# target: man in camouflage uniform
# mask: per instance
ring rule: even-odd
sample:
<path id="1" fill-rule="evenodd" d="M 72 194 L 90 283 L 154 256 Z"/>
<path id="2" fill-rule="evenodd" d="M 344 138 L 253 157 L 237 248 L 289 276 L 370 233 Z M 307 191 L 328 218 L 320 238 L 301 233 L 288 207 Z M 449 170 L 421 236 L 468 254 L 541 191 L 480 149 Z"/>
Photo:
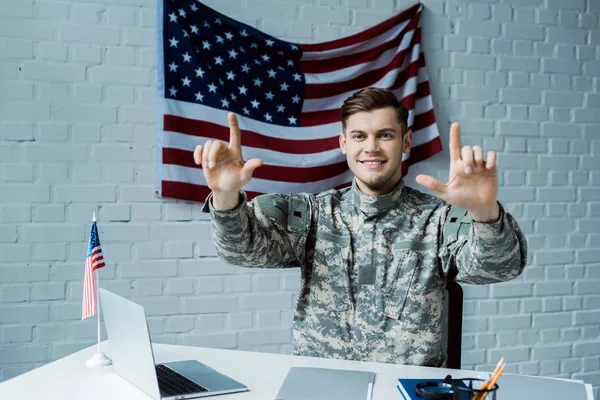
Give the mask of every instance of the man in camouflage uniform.
<path id="1" fill-rule="evenodd" d="M 294 353 L 300 355 L 443 367 L 446 353 L 442 339 L 442 310 L 446 282 L 453 279 L 471 284 L 485 284 L 510 280 L 522 273 L 526 260 L 526 241 L 514 219 L 496 201 L 498 187 L 495 152 L 489 152 L 484 162 L 482 147 L 460 147 L 458 123 L 452 126 L 450 137 L 450 177 L 448 185 L 424 174 L 417 177 L 417 182 L 439 194 L 439 199 L 405 186 L 401 172 L 402 153 L 408 154 L 412 144 L 412 132 L 407 129 L 408 112 L 388 90 L 369 88 L 356 93 L 343 104 L 340 146 L 355 177 L 351 187 L 319 194 L 263 195 L 247 203 L 242 189 L 262 160 L 242 160 L 240 132 L 234 114 L 228 115 L 231 131 L 230 144 L 209 141 L 195 149 L 196 164 L 202 164 L 207 183 L 212 190 L 205 204 L 212 217 L 214 238 L 219 256 L 228 263 L 248 267 L 285 268 L 301 266 L 301 284 L 294 317 Z"/>

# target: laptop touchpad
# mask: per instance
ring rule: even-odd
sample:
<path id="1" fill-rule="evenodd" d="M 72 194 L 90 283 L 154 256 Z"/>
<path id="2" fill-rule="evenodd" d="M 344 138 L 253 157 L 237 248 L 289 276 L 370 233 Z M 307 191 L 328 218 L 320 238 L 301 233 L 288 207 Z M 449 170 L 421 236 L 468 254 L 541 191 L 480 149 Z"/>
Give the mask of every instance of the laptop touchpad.
<path id="1" fill-rule="evenodd" d="M 168 367 L 212 392 L 216 391 L 241 389 L 245 387 L 234 380 L 195 360 L 187 360 L 183 361 L 163 363 Z"/>

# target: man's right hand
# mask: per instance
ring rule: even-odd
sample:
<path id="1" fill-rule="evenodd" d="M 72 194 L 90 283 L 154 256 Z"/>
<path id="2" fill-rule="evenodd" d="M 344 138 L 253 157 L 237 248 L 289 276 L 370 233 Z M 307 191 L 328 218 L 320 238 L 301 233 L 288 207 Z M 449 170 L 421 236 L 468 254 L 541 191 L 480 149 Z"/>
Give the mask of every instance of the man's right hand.
<path id="1" fill-rule="evenodd" d="M 262 160 L 258 159 L 243 161 L 241 145 L 241 135 L 237 119 L 234 113 L 230 112 L 228 118 L 230 129 L 230 137 L 229 146 L 222 142 L 209 140 L 195 148 L 194 155 L 195 164 L 202 166 L 208 187 L 213 191 L 213 208 L 218 209 L 230 209 L 237 206 L 241 188 L 250 181 L 254 170 L 262 165 Z"/>

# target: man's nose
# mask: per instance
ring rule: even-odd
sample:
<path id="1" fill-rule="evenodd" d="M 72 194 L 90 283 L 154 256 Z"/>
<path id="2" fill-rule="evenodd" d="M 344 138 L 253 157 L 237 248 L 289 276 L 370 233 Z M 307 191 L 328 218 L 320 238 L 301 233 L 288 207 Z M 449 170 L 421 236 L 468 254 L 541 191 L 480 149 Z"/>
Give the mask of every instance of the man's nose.
<path id="1" fill-rule="evenodd" d="M 379 143 L 376 137 L 370 136 L 366 139 L 365 152 L 371 153 L 380 151 L 379 150 Z"/>

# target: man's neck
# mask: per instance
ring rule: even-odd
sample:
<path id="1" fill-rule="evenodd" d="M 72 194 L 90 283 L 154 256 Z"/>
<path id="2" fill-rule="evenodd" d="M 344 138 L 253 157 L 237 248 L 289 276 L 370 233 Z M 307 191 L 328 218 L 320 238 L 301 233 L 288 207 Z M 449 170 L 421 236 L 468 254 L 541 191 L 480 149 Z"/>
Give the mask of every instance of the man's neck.
<path id="1" fill-rule="evenodd" d="M 356 185 L 360 192 L 364 194 L 364 195 L 376 197 L 377 196 L 382 196 L 387 195 L 393 192 L 398 186 L 403 178 L 401 177 L 395 181 L 392 186 L 387 186 L 387 183 L 391 181 L 386 182 L 386 186 L 380 189 L 376 188 L 369 188 L 362 182 L 358 179 L 355 178 Z"/>

